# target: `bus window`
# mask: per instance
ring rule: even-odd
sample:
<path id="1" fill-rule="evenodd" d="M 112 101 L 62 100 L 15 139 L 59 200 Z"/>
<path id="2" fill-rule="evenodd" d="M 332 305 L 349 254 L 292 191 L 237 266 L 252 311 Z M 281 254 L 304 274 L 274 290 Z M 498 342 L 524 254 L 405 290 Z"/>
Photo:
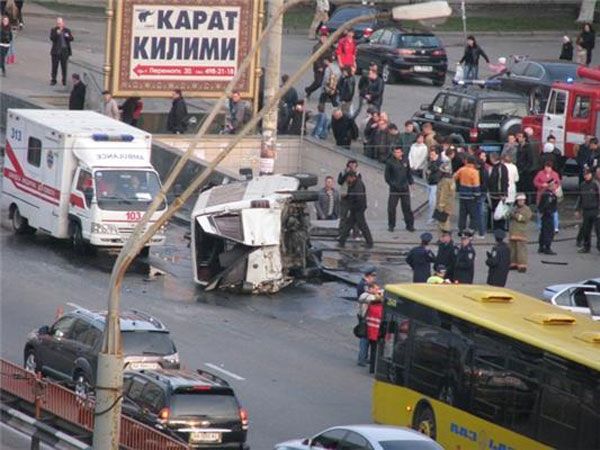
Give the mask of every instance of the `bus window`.
<path id="1" fill-rule="evenodd" d="M 376 368 L 378 378 L 397 384 L 404 385 L 404 380 L 408 340 L 410 328 L 410 321 L 407 317 L 396 312 L 389 312 L 381 325 L 386 329 L 382 339 L 384 344 L 378 347 L 380 351 L 379 363 Z"/>
<path id="2" fill-rule="evenodd" d="M 412 363 L 409 370 L 409 387 L 437 399 L 443 391 L 444 385 L 448 383 L 451 378 L 449 364 L 449 359 L 450 333 L 438 326 L 421 323 L 416 323 L 412 337 L 413 347 L 411 352 L 412 358 Z"/>
<path id="3" fill-rule="evenodd" d="M 600 408 L 597 407 L 600 405 L 600 383 L 590 380 L 584 387 L 582 391 L 581 414 L 581 418 L 579 426 L 579 448 L 600 448 L 600 430 L 597 425 L 600 423 Z"/>

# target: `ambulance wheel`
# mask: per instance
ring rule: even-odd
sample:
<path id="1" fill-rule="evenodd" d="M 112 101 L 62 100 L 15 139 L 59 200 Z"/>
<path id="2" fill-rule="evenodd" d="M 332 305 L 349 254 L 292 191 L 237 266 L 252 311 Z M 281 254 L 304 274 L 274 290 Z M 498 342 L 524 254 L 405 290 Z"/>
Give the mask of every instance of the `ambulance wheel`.
<path id="1" fill-rule="evenodd" d="M 13 230 L 15 234 L 23 235 L 24 234 L 30 234 L 36 230 L 28 225 L 28 220 L 21 215 L 18 207 L 14 206 L 11 212 L 11 221 Z"/>

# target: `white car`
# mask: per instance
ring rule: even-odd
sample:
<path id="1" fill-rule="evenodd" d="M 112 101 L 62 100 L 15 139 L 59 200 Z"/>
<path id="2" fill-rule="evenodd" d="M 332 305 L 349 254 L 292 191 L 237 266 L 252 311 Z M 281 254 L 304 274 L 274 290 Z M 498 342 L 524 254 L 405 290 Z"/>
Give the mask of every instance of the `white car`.
<path id="1" fill-rule="evenodd" d="M 300 450 L 319 449 L 342 450 L 440 450 L 444 448 L 428 437 L 414 430 L 408 428 L 379 425 L 353 425 L 349 426 L 338 426 L 327 429 L 311 438 L 288 441 L 276 445 L 274 450 Z"/>
<path id="2" fill-rule="evenodd" d="M 555 305 L 573 312 L 591 315 L 596 320 L 600 320 L 600 278 L 584 280 L 575 284 L 561 284 L 549 286 L 543 291 L 543 299 Z"/>

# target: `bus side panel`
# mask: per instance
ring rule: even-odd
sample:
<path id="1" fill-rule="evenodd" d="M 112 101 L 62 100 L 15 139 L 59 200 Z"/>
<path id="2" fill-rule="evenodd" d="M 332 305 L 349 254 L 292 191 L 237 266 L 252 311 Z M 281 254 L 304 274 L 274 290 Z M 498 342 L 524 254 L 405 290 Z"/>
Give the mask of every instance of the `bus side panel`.
<path id="1" fill-rule="evenodd" d="M 407 388 L 375 380 L 373 390 L 372 416 L 375 423 L 411 427 L 415 410 L 421 400 L 427 401 L 432 408 L 435 416 L 437 434 L 436 439 L 446 450 L 470 450 L 493 449 L 516 450 L 547 450 L 551 448 L 533 440 L 486 421 L 436 400 L 429 398 Z"/>

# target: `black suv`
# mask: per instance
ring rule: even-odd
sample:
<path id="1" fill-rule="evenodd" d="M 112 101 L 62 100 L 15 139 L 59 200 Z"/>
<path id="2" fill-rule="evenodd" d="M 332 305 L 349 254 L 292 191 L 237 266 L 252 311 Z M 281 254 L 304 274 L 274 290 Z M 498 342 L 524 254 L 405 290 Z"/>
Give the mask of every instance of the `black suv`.
<path id="1" fill-rule="evenodd" d="M 225 380 L 205 371 L 170 370 L 158 369 L 126 373 L 124 378 L 123 397 L 123 413 L 141 422 L 175 437 L 196 448 L 225 449 L 247 449 L 246 440 L 249 421 L 246 410 L 241 408 L 232 388 Z"/>
<path id="2" fill-rule="evenodd" d="M 424 78 L 431 79 L 435 85 L 440 86 L 444 84 L 447 70 L 447 55 L 442 43 L 436 36 L 429 32 L 405 30 L 396 26 L 389 26 L 376 31 L 362 43 L 357 46 L 357 65 L 359 69 L 367 69 L 371 62 L 377 63 L 384 82 L 391 83 L 397 80 L 405 80 L 413 78 Z"/>
<path id="3" fill-rule="evenodd" d="M 61 380 L 74 382 L 76 391 L 83 395 L 95 382 L 98 355 L 101 349 L 106 312 L 91 311 L 80 307 L 63 315 L 51 326 L 43 326 L 29 334 L 24 350 L 24 368 Z M 175 346 L 166 327 L 154 317 L 138 311 L 127 311 L 120 314 L 120 322 L 123 350 L 125 357 L 125 369 L 136 370 L 147 368 L 179 368 L 179 357 Z"/>
<path id="4" fill-rule="evenodd" d="M 454 144 L 475 143 L 481 144 L 490 143 L 499 144 L 506 141 L 508 134 L 518 131 L 521 127 L 521 119 L 528 114 L 528 98 L 518 94 L 497 91 L 470 86 L 468 87 L 459 87 L 443 90 L 437 95 L 431 104 L 421 105 L 421 110 L 414 114 L 412 120 L 420 127 L 427 122 L 431 123 L 438 136 L 449 138 Z"/>
<path id="5" fill-rule="evenodd" d="M 347 5 L 341 6 L 335 9 L 328 21 L 323 24 L 322 28 L 327 29 L 331 35 L 345 23 L 360 16 L 369 15 L 376 15 L 387 10 L 374 6 L 357 4 L 359 5 Z M 369 36 L 372 32 L 389 22 L 383 20 L 378 19 L 374 20 L 362 22 L 353 26 L 355 40 L 359 41 L 365 37 Z"/>

